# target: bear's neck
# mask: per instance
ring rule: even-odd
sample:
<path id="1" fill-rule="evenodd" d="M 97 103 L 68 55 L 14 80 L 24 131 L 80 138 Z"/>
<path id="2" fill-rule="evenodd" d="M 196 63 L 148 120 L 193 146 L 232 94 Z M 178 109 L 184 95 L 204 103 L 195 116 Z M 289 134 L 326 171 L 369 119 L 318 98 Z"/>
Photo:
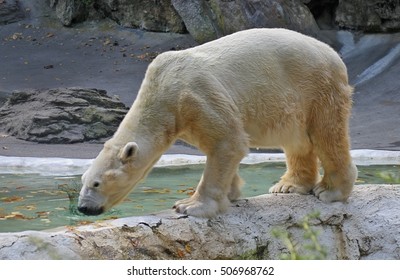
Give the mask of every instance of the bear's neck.
<path id="1" fill-rule="evenodd" d="M 153 160 L 157 159 L 174 143 L 176 139 L 175 125 L 173 116 L 169 116 L 167 112 L 153 112 L 152 108 L 141 106 L 142 102 L 135 102 L 121 123 L 118 129 L 110 141 L 117 147 L 123 147 L 129 142 L 136 142 L 138 145 L 140 150 L 145 153 L 149 160 Z M 161 114 L 162 119 L 159 118 Z"/>

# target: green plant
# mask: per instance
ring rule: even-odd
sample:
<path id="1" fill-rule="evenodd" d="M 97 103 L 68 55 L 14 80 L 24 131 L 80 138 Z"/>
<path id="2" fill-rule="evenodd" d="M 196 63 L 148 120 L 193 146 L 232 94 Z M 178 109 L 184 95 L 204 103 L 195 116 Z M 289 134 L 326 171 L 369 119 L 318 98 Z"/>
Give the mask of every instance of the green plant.
<path id="1" fill-rule="evenodd" d="M 287 260 L 312 260 L 327 259 L 327 252 L 324 246 L 321 245 L 318 239 L 319 232 L 314 229 L 310 226 L 310 220 L 318 218 L 320 214 L 317 212 L 305 216 L 299 226 L 304 230 L 304 241 L 300 244 L 296 244 L 288 231 L 286 231 L 279 229 L 274 229 L 272 232 L 273 236 L 280 239 L 284 243 L 287 248 L 289 252 L 288 254 L 282 254 L 280 259 Z"/>
<path id="2" fill-rule="evenodd" d="M 380 177 L 386 182 L 384 183 L 393 184 L 400 184 L 400 172 L 389 171 L 385 171 L 383 172 L 379 172 L 378 175 Z"/>
<path id="3" fill-rule="evenodd" d="M 77 210 L 77 203 L 79 195 L 80 186 L 78 182 L 74 180 L 71 185 L 67 184 L 62 184 L 58 185 L 58 189 L 66 193 L 69 199 L 69 210 L 71 214 L 75 214 L 79 213 Z"/>

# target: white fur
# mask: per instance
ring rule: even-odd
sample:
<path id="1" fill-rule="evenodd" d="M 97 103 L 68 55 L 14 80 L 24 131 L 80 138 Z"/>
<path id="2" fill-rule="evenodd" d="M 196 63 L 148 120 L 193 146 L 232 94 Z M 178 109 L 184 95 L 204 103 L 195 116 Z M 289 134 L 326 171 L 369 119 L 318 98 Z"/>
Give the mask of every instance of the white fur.
<path id="1" fill-rule="evenodd" d="M 84 176 L 79 207 L 108 209 L 123 199 L 141 179 L 145 177 L 162 153 L 178 138 L 198 147 L 207 155 L 206 167 L 195 194 L 190 198 L 176 202 L 175 207 L 178 212 L 196 216 L 211 217 L 227 209 L 229 202 L 239 197 L 242 182 L 237 172 L 240 160 L 246 155 L 249 147 L 282 147 L 286 153 L 288 170 L 277 185 L 271 188 L 272 192 L 288 192 L 309 193 L 316 187 L 317 195 L 327 201 L 346 200 L 354 184 L 356 172 L 349 153 L 348 122 L 351 106 L 352 88 L 348 85 L 347 70 L 337 53 L 327 45 L 309 37 L 284 29 L 254 29 L 236 33 L 197 47 L 181 51 L 167 52 L 160 55 L 150 64 L 136 100 L 112 139 L 105 144 L 105 148 Z M 137 151 L 128 161 L 120 160 L 128 143 L 136 143 Z M 85 194 L 87 188 L 101 194 L 106 202 L 98 203 L 86 199 Z M 325 174 L 320 182 L 317 157 L 321 160 Z M 98 188 L 93 187 L 93 181 L 102 182 Z M 330 191 L 335 195 L 324 195 Z"/>

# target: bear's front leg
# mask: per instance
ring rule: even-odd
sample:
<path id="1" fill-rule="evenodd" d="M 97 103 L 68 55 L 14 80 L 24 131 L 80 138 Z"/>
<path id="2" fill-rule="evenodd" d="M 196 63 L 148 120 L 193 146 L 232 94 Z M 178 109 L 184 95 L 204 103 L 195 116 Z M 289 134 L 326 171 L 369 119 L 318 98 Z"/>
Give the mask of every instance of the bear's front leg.
<path id="1" fill-rule="evenodd" d="M 217 154 L 208 156 L 204 173 L 197 187 L 196 191 L 192 197 L 185 199 L 176 202 L 173 208 L 179 213 L 186 214 L 192 216 L 209 218 L 226 211 L 230 204 L 230 199 L 237 199 L 240 194 L 240 190 L 239 189 L 242 182 L 237 173 L 240 161 L 244 155 L 241 153 L 236 153 L 231 150 L 228 154 L 221 151 Z"/>
<path id="2" fill-rule="evenodd" d="M 213 189 L 206 187 L 200 183 L 195 193 L 189 198 L 177 201 L 174 206 L 174 209 L 179 213 L 192 216 L 199 217 L 209 218 L 213 217 L 219 213 L 226 211 L 230 204 L 229 200 L 227 196 L 220 187 L 216 186 L 215 185 L 214 190 L 212 193 L 207 189 Z"/>

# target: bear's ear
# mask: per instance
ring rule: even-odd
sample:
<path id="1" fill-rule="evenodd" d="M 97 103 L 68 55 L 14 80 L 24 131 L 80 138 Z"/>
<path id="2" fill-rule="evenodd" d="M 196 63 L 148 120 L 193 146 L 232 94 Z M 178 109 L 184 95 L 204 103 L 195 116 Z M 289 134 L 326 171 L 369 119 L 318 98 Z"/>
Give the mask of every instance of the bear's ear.
<path id="1" fill-rule="evenodd" d="M 134 142 L 129 142 L 121 149 L 120 154 L 120 159 L 122 163 L 126 163 L 129 161 L 130 161 L 136 156 L 139 149 L 137 144 Z"/>

